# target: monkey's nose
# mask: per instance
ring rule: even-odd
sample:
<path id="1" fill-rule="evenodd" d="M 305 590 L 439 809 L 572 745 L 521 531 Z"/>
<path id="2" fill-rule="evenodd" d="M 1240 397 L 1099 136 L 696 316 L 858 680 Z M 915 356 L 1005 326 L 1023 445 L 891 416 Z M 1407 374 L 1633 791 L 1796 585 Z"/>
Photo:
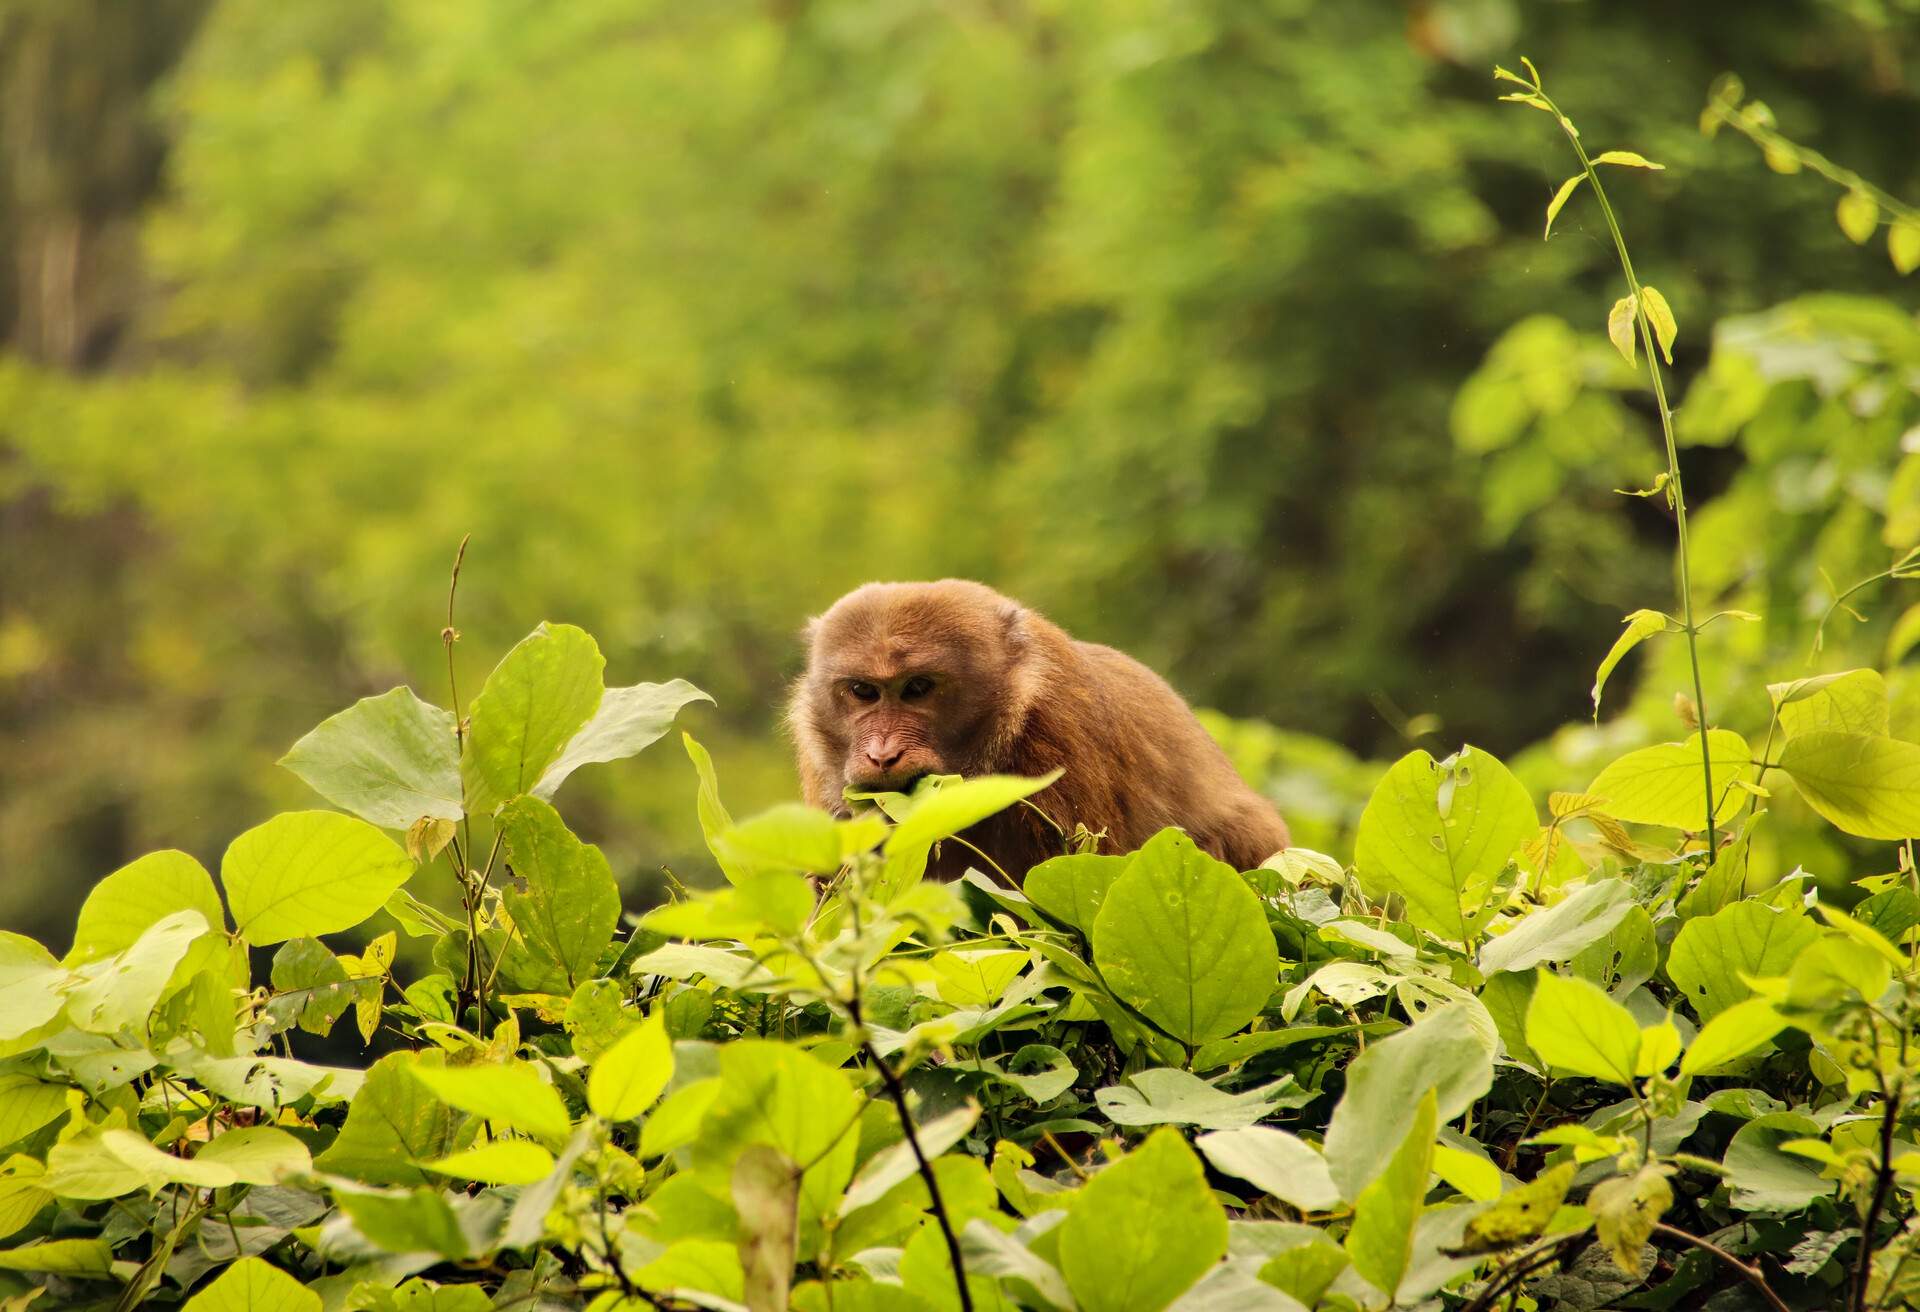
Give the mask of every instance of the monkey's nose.
<path id="1" fill-rule="evenodd" d="M 904 756 L 904 749 L 890 743 L 871 745 L 865 748 L 866 758 L 876 769 L 884 773 L 891 770 Z"/>

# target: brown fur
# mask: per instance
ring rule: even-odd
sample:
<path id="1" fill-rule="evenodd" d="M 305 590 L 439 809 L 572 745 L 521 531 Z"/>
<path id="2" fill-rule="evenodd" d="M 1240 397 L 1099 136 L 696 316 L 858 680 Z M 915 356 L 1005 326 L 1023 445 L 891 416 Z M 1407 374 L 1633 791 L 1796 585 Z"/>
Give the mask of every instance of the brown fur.
<path id="1" fill-rule="evenodd" d="M 898 788 L 927 773 L 1039 775 L 1063 767 L 1063 777 L 1032 799 L 1071 835 L 1079 824 L 1104 836 L 1101 851 L 1129 852 L 1165 826 L 1180 826 L 1204 849 L 1239 869 L 1250 869 L 1288 844 L 1288 830 L 1270 803 L 1249 788 L 1176 692 L 1144 665 L 1115 649 L 1078 641 L 1031 610 L 976 582 L 947 580 L 930 583 L 870 583 L 848 594 L 808 626 L 808 668 L 795 686 L 788 713 L 807 802 L 844 815 L 844 787 Z M 1015 878 L 1064 848 L 1060 835 L 1028 808 L 1018 807 L 984 822 L 963 835 Z M 947 844 L 932 869 L 950 878 L 979 860 L 958 844 Z M 855 698 L 856 680 L 879 694 L 871 703 Z M 915 676 L 934 680 L 932 692 L 921 692 Z"/>

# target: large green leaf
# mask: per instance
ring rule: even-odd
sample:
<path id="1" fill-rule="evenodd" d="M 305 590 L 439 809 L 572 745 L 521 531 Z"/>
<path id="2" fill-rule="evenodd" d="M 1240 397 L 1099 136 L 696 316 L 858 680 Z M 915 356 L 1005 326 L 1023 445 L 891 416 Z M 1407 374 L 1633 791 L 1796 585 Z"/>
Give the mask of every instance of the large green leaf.
<path id="1" fill-rule="evenodd" d="M 183 1312 L 319 1312 L 323 1305 L 321 1298 L 302 1283 L 259 1258 L 250 1256 L 241 1258 L 186 1303 Z"/>
<path id="2" fill-rule="evenodd" d="M 1551 1068 L 1629 1086 L 1633 1084 L 1642 1046 L 1641 1029 L 1629 1011 L 1592 983 L 1542 970 L 1539 974 L 1526 1017 L 1526 1040 L 1533 1052 Z"/>
<path id="3" fill-rule="evenodd" d="M 1216 1170 L 1243 1179 L 1303 1212 L 1331 1211 L 1341 1200 L 1322 1154 L 1292 1134 L 1262 1125 L 1201 1135 L 1194 1143 Z"/>
<path id="4" fill-rule="evenodd" d="M 1281 1108 L 1303 1106 L 1317 1096 L 1313 1091 L 1300 1089 L 1289 1074 L 1267 1085 L 1229 1093 L 1185 1071 L 1168 1068 L 1154 1068 L 1131 1075 L 1122 1085 L 1096 1090 L 1096 1103 L 1113 1124 L 1130 1126 L 1181 1124 L 1216 1130 L 1232 1130 L 1250 1126 Z"/>
<path id="5" fill-rule="evenodd" d="M 1464 943 L 1470 940 L 1498 876 L 1512 853 L 1538 829 L 1538 816 L 1526 789 L 1497 758 L 1470 746 L 1439 763 L 1424 751 L 1414 751 L 1395 763 L 1375 789 L 1361 817 L 1356 839 L 1355 868 L 1364 888 L 1378 900 L 1397 893 L 1405 902 L 1407 919 L 1431 932 Z"/>
<path id="6" fill-rule="evenodd" d="M 225 915 L 211 876 L 198 861 L 183 852 L 168 850 L 146 854 L 104 878 L 92 888 L 80 911 L 73 944 L 65 963 L 71 966 L 97 959 L 126 949 L 156 922 L 180 910 L 197 910 L 211 929 L 224 927 Z"/>
<path id="7" fill-rule="evenodd" d="M 302 936 L 316 936 L 352 928 L 373 914 L 414 871 L 413 861 L 387 835 L 363 820 L 331 812 L 309 811 L 283 814 L 241 834 L 227 848 L 220 871 L 238 932 L 256 947 Z"/>
<path id="8" fill-rule="evenodd" d="M 581 981 L 592 976 L 596 962 L 611 942 L 622 910 L 618 886 L 600 849 L 576 838 L 549 804 L 533 796 L 512 800 L 498 815 L 510 869 L 526 886 L 525 893 L 509 885 L 501 895 L 516 931 L 502 967 L 523 990 L 571 994 Z"/>
<path id="9" fill-rule="evenodd" d="M 188 909 L 169 914 L 148 927 L 131 945 L 119 952 L 75 969 L 67 1001 L 67 1016 L 76 1027 L 96 1034 L 114 1034 L 129 1026 L 139 1028 L 156 1007 L 188 981 L 176 978 L 176 971 L 196 942 L 208 933 L 208 924 L 199 911 Z"/>
<path id="10" fill-rule="evenodd" d="M 681 708 L 693 701 L 713 702 L 710 696 L 685 680 L 676 679 L 660 684 L 649 683 L 606 689 L 591 719 L 577 731 L 530 791 L 535 796 L 549 800 L 563 781 L 582 765 L 617 761 L 634 755 L 664 736 Z"/>
<path id="11" fill-rule="evenodd" d="M 1799 909 L 1780 910 L 1752 901 L 1740 901 L 1709 916 L 1697 917 L 1681 927 L 1669 951 L 1666 974 L 1684 995 L 1702 1020 L 1709 1020 L 1727 1008 L 1753 995 L 1741 975 L 1757 978 L 1787 975 L 1799 954 L 1820 938 L 1819 928 Z"/>
<path id="12" fill-rule="evenodd" d="M 362 701 L 322 722 L 295 744 L 279 762 L 329 801 L 384 829 L 405 829 L 423 817 L 457 821 L 463 816 L 461 779 L 453 713 L 420 700 L 409 688 L 400 687 Z"/>
<path id="13" fill-rule="evenodd" d="M 1357 1272 L 1391 1298 L 1413 1261 L 1415 1228 L 1422 1211 L 1432 1163 L 1438 1119 L 1435 1089 L 1429 1087 L 1416 1103 L 1409 1128 L 1385 1168 L 1356 1200 L 1354 1222 L 1343 1244 Z"/>
<path id="14" fill-rule="evenodd" d="M 1824 1178 L 1820 1166 L 1806 1158 L 1782 1151 L 1782 1145 L 1791 1140 L 1821 1137 L 1823 1128 L 1812 1118 L 1801 1113 L 1781 1112 L 1759 1116 L 1741 1127 L 1732 1138 L 1723 1159 L 1734 1206 L 1746 1212 L 1782 1213 L 1798 1211 L 1835 1190 L 1836 1181 Z"/>
<path id="15" fill-rule="evenodd" d="M 1780 764 L 1815 810 L 1840 829 L 1860 837 L 1897 840 L 1920 836 L 1920 744 L 1867 734 L 1818 730 L 1793 737 L 1781 749 Z"/>
<path id="16" fill-rule="evenodd" d="M 1809 732 L 1830 731 L 1885 737 L 1890 727 L 1890 698 L 1885 680 L 1878 670 L 1864 668 L 1767 685 L 1785 737 L 1792 738 Z"/>
<path id="17" fill-rule="evenodd" d="M 469 812 L 489 814 L 501 804 L 535 788 L 596 713 L 602 700 L 604 659 L 593 639 L 577 626 L 543 624 L 508 652 L 491 674 L 471 705 L 461 769 Z"/>
<path id="18" fill-rule="evenodd" d="M 654 1103 L 672 1076 L 675 1066 L 671 1042 L 666 1033 L 663 1008 L 657 1002 L 655 1011 L 642 1023 L 629 1031 L 595 1061 L 588 1083 L 589 1106 L 597 1116 L 614 1121 L 634 1119 Z"/>
<path id="19" fill-rule="evenodd" d="M 1769 1043 L 1787 1024 L 1768 998 L 1753 997 L 1727 1007 L 1702 1026 L 1686 1050 L 1681 1069 L 1687 1075 L 1708 1073 Z"/>
<path id="20" fill-rule="evenodd" d="M 1179 830 L 1164 830 L 1146 843 L 1112 886 L 1094 922 L 1092 954 L 1110 989 L 1188 1047 L 1235 1033 L 1259 1014 L 1275 984 L 1279 956 L 1259 899 L 1238 872 L 1207 855 Z"/>
<path id="21" fill-rule="evenodd" d="M 1357 1200 L 1404 1138 L 1424 1092 L 1435 1089 L 1440 1124 L 1454 1119 L 1492 1087 L 1494 1044 L 1483 1023 L 1485 1011 L 1465 1001 L 1436 1008 L 1406 1030 L 1370 1045 L 1347 1067 L 1345 1089 L 1329 1123 L 1323 1147 L 1329 1170 L 1344 1199 Z"/>
<path id="22" fill-rule="evenodd" d="M 750 1144 L 768 1144 L 808 1167 L 802 1181 L 800 1210 L 808 1232 L 818 1234 L 818 1225 L 837 1212 L 840 1197 L 851 1177 L 860 1136 L 847 1132 L 862 1105 L 845 1076 L 806 1051 L 777 1042 L 747 1038 L 725 1045 L 719 1052 L 721 1086 L 702 1123 L 693 1146 L 694 1165 L 718 1187 L 728 1188 L 735 1163 Z"/>
<path id="23" fill-rule="evenodd" d="M 1480 952 L 1479 965 L 1484 976 L 1506 971 L 1529 970 L 1541 964 L 1568 961 L 1612 932 L 1634 906 L 1632 887 L 1622 879 L 1604 879 L 1583 887 L 1553 907 L 1528 913 L 1514 928 L 1487 943 Z"/>
<path id="24" fill-rule="evenodd" d="M 1086 853 L 1054 857 L 1033 867 L 1024 877 L 1023 890 L 1032 903 L 1043 912 L 1089 936 L 1106 896 L 1132 859 L 1131 855 L 1113 855 Z"/>
<path id="25" fill-rule="evenodd" d="M 554 1147 L 564 1142 L 572 1126 L 562 1097 L 528 1063 L 515 1061 L 458 1066 L 415 1064 L 409 1072 L 441 1102 L 500 1126 L 519 1130 Z"/>
<path id="26" fill-rule="evenodd" d="M 1059 1266 L 1083 1312 L 1160 1312 L 1211 1268 L 1226 1252 L 1228 1232 L 1226 1216 L 1208 1188 L 1201 1163 L 1177 1131 L 1163 1127 L 1119 1162 L 1101 1171 L 1079 1191 L 1059 1232 Z"/>
<path id="27" fill-rule="evenodd" d="M 1597 809 L 1620 820 L 1692 830 L 1703 829 L 1707 812 L 1701 742 L 1697 733 L 1683 742 L 1660 744 L 1631 752 L 1607 765 L 1584 792 L 1606 799 Z M 1716 824 L 1732 817 L 1749 795 L 1736 785 L 1753 781 L 1752 752 L 1743 737 L 1731 731 L 1715 729 L 1708 733 L 1716 807 Z"/>
<path id="28" fill-rule="evenodd" d="M 7 1147 L 58 1118 L 67 1110 L 68 1086 L 44 1082 L 24 1072 L 0 1071 L 0 1150 Z"/>
<path id="29" fill-rule="evenodd" d="M 395 1052 L 376 1061 L 349 1107 L 346 1122 L 332 1144 L 315 1161 L 316 1167 L 377 1184 L 421 1184 L 433 1179 L 418 1163 L 438 1160 L 462 1145 L 460 1131 L 465 1118 L 415 1078 L 415 1072 L 440 1061 L 439 1055 Z"/>
<path id="30" fill-rule="evenodd" d="M 39 943 L 22 935 L 0 930 L 0 1040 L 10 1040 L 29 1034 L 58 1015 L 65 1004 L 63 991 L 69 982 L 69 975 Z"/>

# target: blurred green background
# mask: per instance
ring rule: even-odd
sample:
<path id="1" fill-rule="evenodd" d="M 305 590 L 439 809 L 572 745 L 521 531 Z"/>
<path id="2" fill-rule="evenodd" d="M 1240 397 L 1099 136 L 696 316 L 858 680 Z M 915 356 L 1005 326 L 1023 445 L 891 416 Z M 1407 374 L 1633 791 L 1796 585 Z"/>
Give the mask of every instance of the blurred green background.
<path id="1" fill-rule="evenodd" d="M 1605 309 L 1624 289 L 1600 218 L 1582 196 L 1541 242 L 1543 205 L 1573 164 L 1550 119 L 1497 101 L 1489 68 L 1531 54 L 1591 145 L 1633 147 L 1669 166 L 1612 182 L 1642 276 L 1663 288 L 1682 325 L 1675 377 L 1703 600 L 1766 614 L 1712 629 L 1706 682 L 1715 722 L 1763 731 L 1767 679 L 1901 658 L 1920 589 L 1870 588 L 1809 666 L 1812 625 L 1833 593 L 1920 539 L 1920 287 L 1837 230 L 1831 184 L 1770 171 L 1750 142 L 1696 125 L 1711 79 L 1736 69 L 1788 132 L 1908 199 L 1920 198 L 1920 6 L 1912 1 L 1036 0 L 568 0 L 0 0 L 0 741 L 0 924 L 63 943 L 85 887 L 139 851 L 176 845 L 214 863 L 229 837 L 278 809 L 319 803 L 273 761 L 308 727 L 353 699 L 404 681 L 445 702 L 441 616 L 455 544 L 472 533 L 460 603 L 462 687 L 542 618 L 581 623 L 601 639 L 612 683 L 686 676 L 718 699 L 681 720 L 711 744 L 736 811 L 795 794 L 777 709 L 803 619 L 861 580 L 969 574 L 1025 599 L 1082 636 L 1129 648 L 1209 708 L 1245 769 L 1282 800 L 1302 840 L 1337 852 L 1380 758 L 1470 741 L 1513 759 L 1536 789 L 1583 784 L 1605 754 L 1682 734 L 1683 648 L 1667 641 L 1628 663 L 1599 729 L 1588 723 L 1591 671 L 1629 609 L 1672 605 L 1671 518 L 1661 503 L 1619 497 L 1662 467 L 1649 397 L 1604 343 Z M 688 763 L 670 739 L 636 762 L 584 772 L 562 803 L 642 900 L 662 865 L 702 880 Z M 1856 858 L 1794 825 L 1790 799 L 1767 860 L 1835 874 Z M 1920 730 L 1920 676 L 1894 670 L 1895 733 Z"/>

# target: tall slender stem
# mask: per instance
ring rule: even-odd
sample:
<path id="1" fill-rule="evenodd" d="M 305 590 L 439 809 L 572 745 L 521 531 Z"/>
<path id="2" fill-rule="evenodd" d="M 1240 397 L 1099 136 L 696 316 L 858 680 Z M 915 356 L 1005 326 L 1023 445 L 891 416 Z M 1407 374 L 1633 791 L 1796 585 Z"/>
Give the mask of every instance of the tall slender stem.
<path id="1" fill-rule="evenodd" d="M 1542 90 L 1537 79 L 1530 89 L 1555 117 L 1578 158 L 1608 226 L 1633 304 L 1641 342 L 1645 352 L 1664 439 L 1669 487 L 1675 511 L 1683 628 L 1687 641 L 1700 734 L 1705 800 L 1705 831 L 1709 856 L 1718 848 L 1718 842 L 1707 707 L 1705 703 L 1691 585 L 1688 517 L 1672 416 L 1659 363 L 1655 330 L 1620 227 L 1599 175 L 1569 119 Z"/>

